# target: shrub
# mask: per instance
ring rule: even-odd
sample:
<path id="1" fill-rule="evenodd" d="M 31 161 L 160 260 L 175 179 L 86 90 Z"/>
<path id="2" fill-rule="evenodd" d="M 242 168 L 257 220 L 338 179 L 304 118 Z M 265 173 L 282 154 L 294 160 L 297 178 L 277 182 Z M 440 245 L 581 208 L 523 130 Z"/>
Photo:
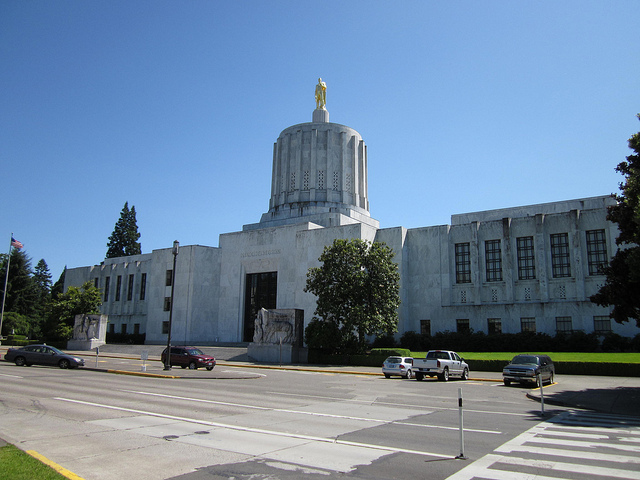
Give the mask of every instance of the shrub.
<path id="1" fill-rule="evenodd" d="M 371 347 L 373 348 L 394 347 L 398 345 L 393 334 L 387 334 L 385 335 L 377 336 L 371 344 Z"/>
<path id="2" fill-rule="evenodd" d="M 385 356 L 385 358 L 389 356 L 410 356 L 411 353 L 410 350 L 401 348 L 375 348 L 371 350 L 370 355 L 375 356 L 379 355 L 381 356 Z"/>

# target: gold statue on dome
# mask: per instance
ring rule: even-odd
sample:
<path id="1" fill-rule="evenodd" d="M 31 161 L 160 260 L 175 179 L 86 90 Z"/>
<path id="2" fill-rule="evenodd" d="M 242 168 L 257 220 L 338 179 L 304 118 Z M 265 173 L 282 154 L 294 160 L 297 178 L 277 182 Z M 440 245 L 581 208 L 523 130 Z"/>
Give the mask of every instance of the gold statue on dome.
<path id="1" fill-rule="evenodd" d="M 316 109 L 326 109 L 326 83 L 319 77 L 318 82 L 315 88 Z"/>

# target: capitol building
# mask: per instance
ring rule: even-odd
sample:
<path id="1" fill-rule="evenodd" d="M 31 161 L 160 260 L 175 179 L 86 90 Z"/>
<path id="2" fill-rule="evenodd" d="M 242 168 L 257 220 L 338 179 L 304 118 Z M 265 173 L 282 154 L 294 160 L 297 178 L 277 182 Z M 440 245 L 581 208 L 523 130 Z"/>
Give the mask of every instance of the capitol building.
<path id="1" fill-rule="evenodd" d="M 133 256 L 106 259 L 95 265 L 66 269 L 65 289 L 90 281 L 104 292 L 101 313 L 109 316 L 108 332 L 146 334 L 146 344 L 165 344 L 172 310 L 172 343 L 176 344 L 209 345 L 252 341 L 255 317 L 260 309 L 302 309 L 306 326 L 312 319 L 315 308 L 315 296 L 304 292 L 308 268 L 318 266 L 322 250 L 336 239 L 356 239 L 383 242 L 393 249 L 399 269 L 401 305 L 398 312 L 398 336 L 407 331 L 431 334 L 441 331 L 468 331 L 496 333 L 540 332 L 550 334 L 577 330 L 633 336 L 638 332 L 632 321 L 621 325 L 609 319 L 609 309 L 592 304 L 589 299 L 606 282 L 601 269 L 616 252 L 617 226 L 606 220 L 607 207 L 616 201 L 609 195 L 453 215 L 450 224 L 408 229 L 401 226 L 382 229 L 369 211 L 367 146 L 359 133 L 351 127 L 330 122 L 324 95 L 326 86 L 319 80 L 311 122 L 285 127 L 274 144 L 269 210 L 257 222 L 244 225 L 241 231 L 220 234 L 218 246 L 180 245 L 173 277 L 174 256 L 171 247 Z"/>

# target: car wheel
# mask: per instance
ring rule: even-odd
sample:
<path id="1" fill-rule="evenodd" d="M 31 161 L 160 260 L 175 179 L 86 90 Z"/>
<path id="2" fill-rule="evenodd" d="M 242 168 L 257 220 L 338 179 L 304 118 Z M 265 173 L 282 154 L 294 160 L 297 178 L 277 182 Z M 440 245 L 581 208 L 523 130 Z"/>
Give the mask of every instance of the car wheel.
<path id="1" fill-rule="evenodd" d="M 207 370 L 210 371 L 214 368 L 213 366 L 210 366 L 206 367 Z"/>
<path id="2" fill-rule="evenodd" d="M 188 367 L 186 365 L 182 365 L 181 367 L 182 369 L 186 369 Z"/>
<path id="3" fill-rule="evenodd" d="M 197 369 L 197 364 L 194 362 L 190 362 L 188 366 L 189 368 L 189 369 L 193 370 Z"/>
<path id="4" fill-rule="evenodd" d="M 413 376 L 413 374 L 411 370 L 409 369 L 407 372 L 407 373 L 405 378 L 407 379 L 411 379 Z"/>
<path id="5" fill-rule="evenodd" d="M 70 363 L 69 360 L 65 359 L 61 359 L 59 362 L 59 367 L 62 369 L 67 369 L 70 367 Z"/>
<path id="6" fill-rule="evenodd" d="M 24 357 L 19 356 L 17 357 L 16 357 L 14 361 L 17 366 L 26 366 L 26 362 Z"/>
<path id="7" fill-rule="evenodd" d="M 419 372 L 415 374 L 415 377 L 417 381 L 422 381 L 424 376 L 423 373 Z"/>
<path id="8" fill-rule="evenodd" d="M 463 380 L 468 380 L 469 376 L 469 372 L 467 368 L 464 368 L 461 378 Z"/>
<path id="9" fill-rule="evenodd" d="M 385 374 L 387 373 L 384 374 L 385 378 L 388 378 L 386 379 L 390 378 L 390 374 Z"/>
<path id="10" fill-rule="evenodd" d="M 555 374 L 551 373 L 549 379 L 549 385 L 552 385 L 554 382 L 554 375 Z"/>
<path id="11" fill-rule="evenodd" d="M 449 372 L 447 367 L 445 367 L 442 373 L 438 376 L 439 380 L 446 382 L 449 380 Z"/>
<path id="12" fill-rule="evenodd" d="M 510 380 L 506 379 L 504 379 L 503 382 L 505 386 L 510 386 L 511 382 Z"/>

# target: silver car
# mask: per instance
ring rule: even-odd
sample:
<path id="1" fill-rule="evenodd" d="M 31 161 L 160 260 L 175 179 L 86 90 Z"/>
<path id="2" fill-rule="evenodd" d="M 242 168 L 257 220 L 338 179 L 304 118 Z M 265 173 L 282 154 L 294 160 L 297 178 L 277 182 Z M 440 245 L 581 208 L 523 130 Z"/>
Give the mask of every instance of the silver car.
<path id="1" fill-rule="evenodd" d="M 409 379 L 413 378 L 413 357 L 390 356 L 383 362 L 382 371 L 386 378 L 390 378 L 392 376 L 400 376 Z"/>

